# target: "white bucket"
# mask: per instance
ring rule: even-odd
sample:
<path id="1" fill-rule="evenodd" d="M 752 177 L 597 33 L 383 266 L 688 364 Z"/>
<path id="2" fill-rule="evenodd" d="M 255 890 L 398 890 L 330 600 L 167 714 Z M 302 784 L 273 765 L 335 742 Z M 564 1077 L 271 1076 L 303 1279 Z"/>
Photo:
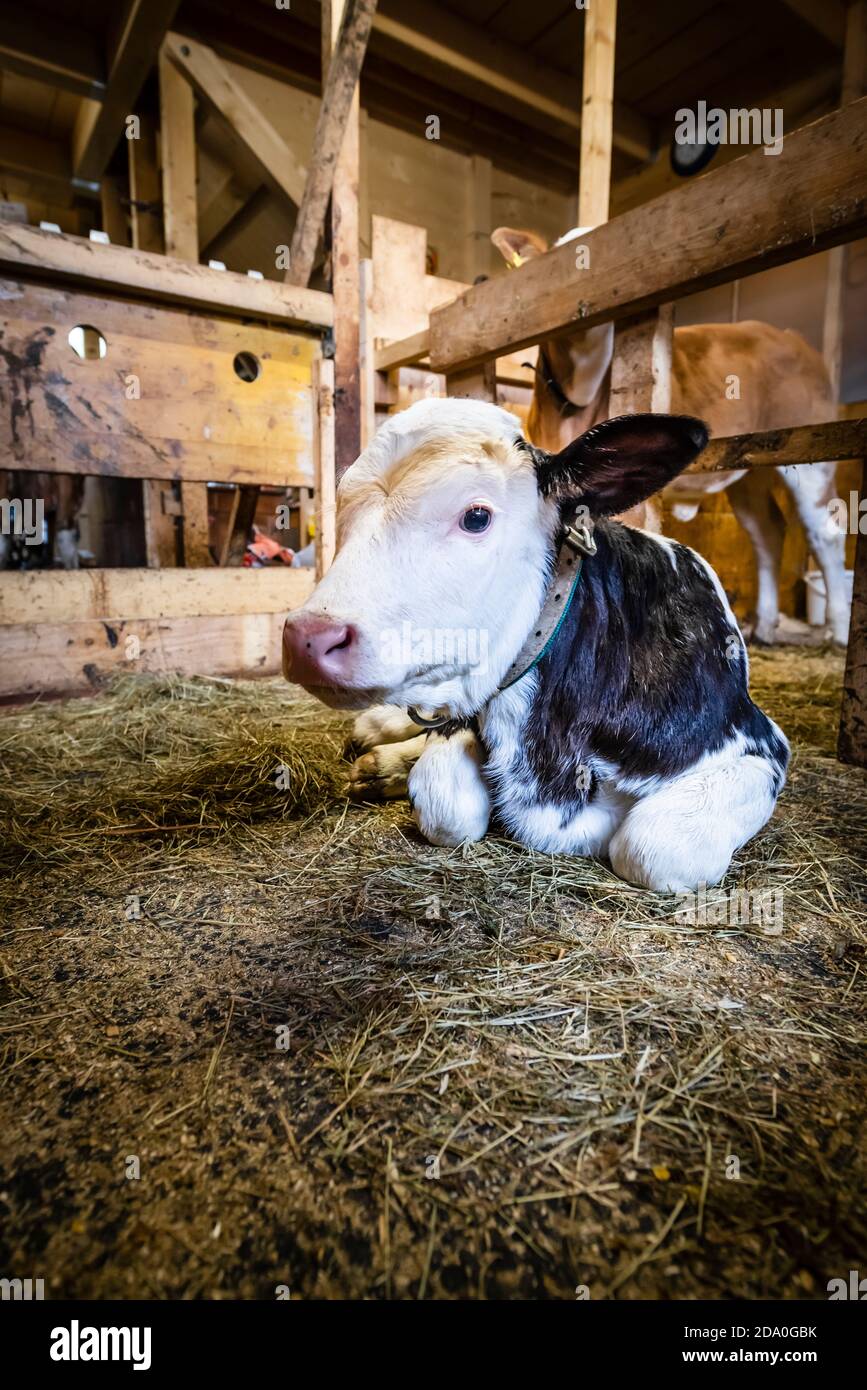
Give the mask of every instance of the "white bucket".
<path id="1" fill-rule="evenodd" d="M 810 626 L 821 627 L 825 626 L 826 620 L 826 592 L 824 578 L 819 570 L 811 570 L 806 572 L 804 577 L 807 591 L 807 618 Z M 845 583 L 848 607 L 851 612 L 853 594 L 854 570 L 845 570 Z"/>

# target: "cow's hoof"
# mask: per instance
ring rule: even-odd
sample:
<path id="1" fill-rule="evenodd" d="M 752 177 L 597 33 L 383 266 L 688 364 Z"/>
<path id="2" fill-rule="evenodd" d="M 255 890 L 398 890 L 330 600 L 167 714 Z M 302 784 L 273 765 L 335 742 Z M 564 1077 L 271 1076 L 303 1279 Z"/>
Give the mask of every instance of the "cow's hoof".
<path id="1" fill-rule="evenodd" d="M 407 768 L 402 757 L 394 757 L 395 749 L 387 744 L 374 749 L 355 760 L 349 770 L 349 795 L 351 799 L 362 801 L 377 801 L 407 796 Z"/>

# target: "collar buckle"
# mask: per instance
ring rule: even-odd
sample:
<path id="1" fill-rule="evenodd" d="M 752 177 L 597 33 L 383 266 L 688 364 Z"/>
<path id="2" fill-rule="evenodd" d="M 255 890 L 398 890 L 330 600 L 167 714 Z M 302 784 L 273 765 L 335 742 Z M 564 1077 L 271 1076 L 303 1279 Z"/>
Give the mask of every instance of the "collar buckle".
<path id="1" fill-rule="evenodd" d="M 588 557 L 594 557 L 597 552 L 597 546 L 591 525 L 578 526 L 570 524 L 565 527 L 564 543 L 568 544 L 572 549 Z"/>

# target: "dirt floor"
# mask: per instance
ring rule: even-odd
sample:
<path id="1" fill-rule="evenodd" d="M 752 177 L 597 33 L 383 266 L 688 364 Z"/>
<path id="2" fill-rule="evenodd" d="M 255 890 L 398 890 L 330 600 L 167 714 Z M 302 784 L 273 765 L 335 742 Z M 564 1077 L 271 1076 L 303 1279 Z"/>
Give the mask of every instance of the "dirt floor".
<path id="1" fill-rule="evenodd" d="M 280 684 L 126 678 L 97 697 L 5 713 L 0 720 L 3 816 L 0 1054 L 0 1275 L 45 1278 L 47 1297 L 300 1298 L 825 1298 L 827 1281 L 861 1266 L 867 1249 L 865 985 L 867 775 L 833 759 L 842 661 L 818 650 L 755 655 L 753 693 L 789 734 L 796 750 L 790 784 L 771 826 L 740 854 L 724 886 L 754 893 L 732 923 L 730 896 L 692 925 L 681 901 L 628 888 L 604 864 L 532 854 L 495 835 L 457 852 L 430 848 L 417 837 L 404 801 L 383 808 L 349 805 L 343 797 L 345 723 Z"/>

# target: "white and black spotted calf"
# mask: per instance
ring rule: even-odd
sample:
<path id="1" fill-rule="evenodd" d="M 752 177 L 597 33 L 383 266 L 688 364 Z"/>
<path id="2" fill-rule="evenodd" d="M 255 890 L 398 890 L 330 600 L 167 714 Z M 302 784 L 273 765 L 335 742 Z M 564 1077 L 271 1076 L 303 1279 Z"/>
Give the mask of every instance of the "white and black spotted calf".
<path id="1" fill-rule="evenodd" d="M 789 748 L 779 728 L 750 701 L 746 650 L 720 583 L 703 559 L 683 545 L 624 526 L 610 518 L 662 488 L 700 452 L 708 437 L 702 423 L 689 417 L 631 416 L 599 424 L 554 457 L 527 445 L 513 416 L 493 405 L 463 400 L 426 400 L 391 418 L 339 483 L 337 559 L 304 606 L 288 617 L 284 634 L 284 674 L 332 706 L 368 710 L 356 720 L 356 734 L 370 750 L 353 770 L 357 788 L 390 796 L 408 789 L 417 823 L 429 841 L 447 846 L 483 837 L 492 818 L 517 841 L 541 851 L 607 857 L 620 877 L 652 889 L 681 891 L 720 881 L 734 855 L 769 819 L 785 777 Z M 578 503 L 593 520 L 596 554 L 585 560 L 563 620 L 541 658 L 504 690 L 505 676 L 549 606 L 565 522 Z M 451 721 L 439 732 L 423 734 L 395 709 L 369 709 L 381 705 L 442 711 Z"/>

